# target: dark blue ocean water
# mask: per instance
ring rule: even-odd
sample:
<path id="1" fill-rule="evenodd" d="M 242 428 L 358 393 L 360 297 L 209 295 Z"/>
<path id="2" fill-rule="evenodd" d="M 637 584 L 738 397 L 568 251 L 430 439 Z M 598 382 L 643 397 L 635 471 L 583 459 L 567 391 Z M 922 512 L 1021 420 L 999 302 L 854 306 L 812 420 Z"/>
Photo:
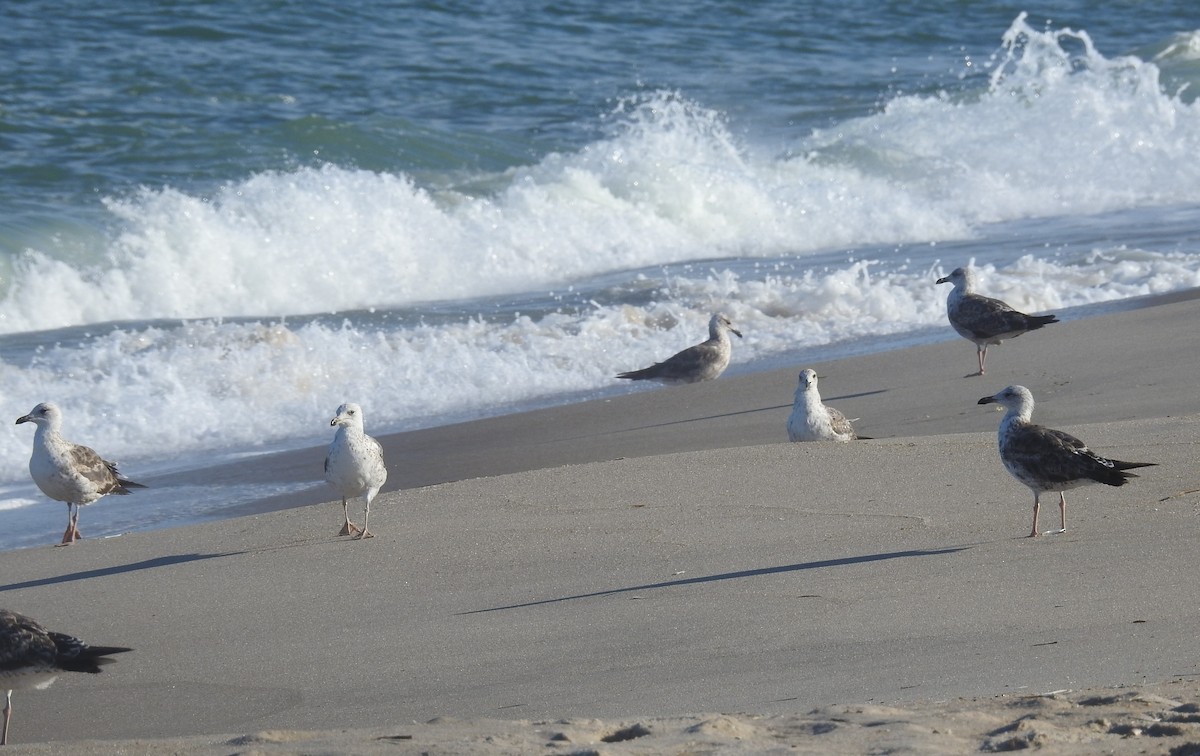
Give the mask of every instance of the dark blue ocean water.
<path id="1" fill-rule="evenodd" d="M 161 470 L 194 460 L 323 442 L 333 408 L 349 399 L 364 405 L 370 431 L 384 432 L 628 389 L 611 377 L 697 340 L 711 311 L 724 309 L 744 332 L 732 371 L 803 357 L 806 348 L 879 344 L 881 335 L 920 340 L 944 325 L 944 296 L 932 279 L 967 261 L 981 266 L 987 291 L 1027 310 L 1059 310 L 1200 284 L 1200 108 L 1200 20 L 1191 3 L 1055 3 L 1034 9 L 1011 3 L 514 3 L 252 2 L 10 2 L 0 11 L 0 404 L 15 418 L 43 399 L 63 405 L 68 437 L 95 446 L 130 470 Z M 47 508 L 27 480 L 28 427 L 10 427 L 0 438 L 0 546 L 18 544 Z M 238 502 L 262 492 L 162 492 L 138 509 L 202 516 L 211 500 Z M 106 528 L 128 527 L 116 509 Z"/>

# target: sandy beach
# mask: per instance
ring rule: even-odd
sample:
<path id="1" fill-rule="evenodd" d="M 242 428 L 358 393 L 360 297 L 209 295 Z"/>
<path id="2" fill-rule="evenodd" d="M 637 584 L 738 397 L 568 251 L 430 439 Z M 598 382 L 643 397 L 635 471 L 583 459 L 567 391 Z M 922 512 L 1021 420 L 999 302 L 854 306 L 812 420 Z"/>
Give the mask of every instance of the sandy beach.
<path id="1" fill-rule="evenodd" d="M 964 339 L 752 374 L 386 437 L 389 485 L 372 506 L 370 542 L 335 537 L 342 513 L 325 488 L 224 521 L 82 542 L 0 554 L 0 604 L 94 643 L 134 648 L 101 675 L 63 677 L 48 690 L 14 693 L 13 753 L 763 753 L 955 753 L 1043 746 L 1055 753 L 1200 753 L 1200 658 L 1195 639 L 1200 603 L 1200 470 L 1196 465 L 1200 430 L 1200 301 L 1192 291 L 1123 312 L 1058 323 L 990 350 L 987 377 L 964 378 L 975 366 L 975 347 Z M 1157 463 L 1124 488 L 1093 486 L 1068 492 L 1068 532 L 1028 540 L 1032 495 L 1002 469 L 995 446 L 999 412 L 976 401 L 1016 382 L 1031 388 L 1038 403 L 1033 420 L 1077 435 L 1102 455 Z M 824 400 L 844 411 L 870 440 L 845 445 L 788 444 L 784 428 L 799 369 L 816 368 Z M 205 475 L 318 481 L 324 447 L 216 467 Z M 1058 522 L 1054 497 L 1046 496 L 1042 527 Z M 94 506 L 137 506 L 136 496 Z"/>

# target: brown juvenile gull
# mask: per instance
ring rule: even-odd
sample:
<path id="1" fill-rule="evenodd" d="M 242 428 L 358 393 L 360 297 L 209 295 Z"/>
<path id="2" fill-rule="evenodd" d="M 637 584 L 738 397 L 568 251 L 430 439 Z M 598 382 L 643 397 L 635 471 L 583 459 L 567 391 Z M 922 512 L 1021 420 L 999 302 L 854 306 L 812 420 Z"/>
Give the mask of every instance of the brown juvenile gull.
<path id="1" fill-rule="evenodd" d="M 710 319 L 708 340 L 684 350 L 652 366 L 638 370 L 620 373 L 615 377 L 632 380 L 656 380 L 668 384 L 691 383 L 715 379 L 727 368 L 731 355 L 731 342 L 727 333 L 731 332 L 742 338 L 741 332 L 733 328 L 731 321 L 723 313 L 714 313 Z"/>
<path id="2" fill-rule="evenodd" d="M 128 652 L 129 648 L 91 646 L 72 636 L 47 630 L 34 620 L 12 611 L 0 609 L 0 687 L 6 690 L 3 730 L 0 736 L 0 745 L 7 744 L 12 709 L 11 700 L 14 689 L 47 688 L 61 672 L 100 673 L 102 665 L 116 661 L 107 657 L 114 654 Z"/>
<path id="3" fill-rule="evenodd" d="M 143 485 L 124 478 L 119 472 L 115 463 L 104 460 L 93 449 L 67 441 L 60 434 L 62 419 L 61 410 L 53 403 L 45 402 L 39 404 L 28 414 L 17 419 L 16 424 L 31 422 L 37 425 L 29 466 L 31 476 L 40 490 L 51 499 L 66 502 L 68 507 L 68 525 L 60 545 L 72 544 L 83 536 L 78 527 L 79 507 L 89 504 L 108 494 L 126 495 L 131 493 L 131 488 L 145 488 Z"/>
<path id="4" fill-rule="evenodd" d="M 794 406 L 787 422 L 788 439 L 793 442 L 820 441 L 847 442 L 858 438 L 849 420 L 838 410 L 822 403 L 818 388 L 818 376 L 812 369 L 805 369 L 799 373 L 799 384 L 794 396 Z"/>
<path id="5" fill-rule="evenodd" d="M 357 534 L 358 539 L 374 537 L 368 530 L 369 511 L 371 502 L 388 478 L 381 445 L 373 438 L 365 433 L 363 414 L 358 404 L 345 403 L 338 407 L 335 417 L 329 423 L 338 428 L 330 445 L 325 463 L 325 479 L 342 497 L 344 524 L 338 535 L 348 535 Z M 363 495 L 365 499 L 364 523 L 361 529 L 350 521 L 347 510 L 347 499 Z"/>
<path id="6" fill-rule="evenodd" d="M 1157 463 L 1126 462 L 1104 458 L 1091 451 L 1082 441 L 1062 431 L 1047 428 L 1030 422 L 1034 403 L 1031 392 L 1023 386 L 1013 385 L 992 396 L 980 398 L 978 404 L 996 403 L 1008 409 L 999 426 L 998 436 L 999 454 L 1006 469 L 1019 481 L 1031 489 L 1035 496 L 1033 526 L 1029 537 L 1038 537 L 1038 517 L 1040 506 L 1040 493 L 1049 491 L 1060 493 L 1060 533 L 1066 530 L 1064 491 L 1093 483 L 1101 483 L 1112 486 L 1123 486 L 1129 478 L 1139 476 L 1125 471 L 1130 469 L 1151 466 Z"/>
<path id="7" fill-rule="evenodd" d="M 937 280 L 937 284 L 949 282 L 954 285 L 947 299 L 948 320 L 957 333 L 976 344 L 979 372 L 968 375 L 983 375 L 988 345 L 1000 344 L 1003 339 L 1015 338 L 1027 332 L 1058 321 L 1055 315 L 1028 315 L 1015 310 L 1003 301 L 974 293 L 977 281 L 974 269 L 960 267 L 952 271 L 950 275 Z"/>

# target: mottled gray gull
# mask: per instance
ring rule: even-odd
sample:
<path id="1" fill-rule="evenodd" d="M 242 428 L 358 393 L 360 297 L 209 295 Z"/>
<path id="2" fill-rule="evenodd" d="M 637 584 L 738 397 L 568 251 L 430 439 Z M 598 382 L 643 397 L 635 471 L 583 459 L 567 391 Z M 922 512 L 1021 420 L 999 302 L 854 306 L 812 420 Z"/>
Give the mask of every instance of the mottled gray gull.
<path id="1" fill-rule="evenodd" d="M 114 654 L 128 652 L 130 648 L 91 646 L 72 636 L 47 630 L 34 620 L 12 611 L 0 609 L 0 687 L 6 690 L 3 730 L 0 736 L 0 745 L 7 745 L 12 709 L 12 692 L 17 689 L 46 688 L 63 672 L 100 673 L 102 666 L 116 661 L 107 657 Z"/>
<path id="2" fill-rule="evenodd" d="M 950 275 L 937 280 L 937 284 L 949 282 L 954 285 L 947 299 L 947 309 L 949 322 L 957 333 L 976 344 L 979 371 L 968 375 L 984 376 L 987 347 L 1058 321 L 1055 315 L 1028 315 L 1015 310 L 1003 301 L 974 293 L 977 281 L 974 269 L 960 267 L 952 271 Z"/>
<path id="3" fill-rule="evenodd" d="M 1082 441 L 1062 431 L 1051 429 L 1031 423 L 1034 402 L 1031 392 L 1023 386 L 1013 384 L 993 396 L 979 398 L 978 404 L 996 403 L 1008 409 L 999 426 L 998 437 L 999 454 L 1006 469 L 1019 481 L 1031 489 L 1035 496 L 1033 524 L 1030 537 L 1038 536 L 1038 517 L 1040 506 L 1040 494 L 1047 491 L 1060 493 L 1060 532 L 1066 532 L 1064 491 L 1093 483 L 1100 483 L 1111 486 L 1122 486 L 1136 474 L 1125 472 L 1130 469 L 1151 466 L 1157 463 L 1126 462 L 1104 458 L 1091 451 Z"/>
<path id="4" fill-rule="evenodd" d="M 788 437 L 791 442 L 826 441 L 847 442 L 858 438 L 849 420 L 838 410 L 822 403 L 818 388 L 818 377 L 814 370 L 806 369 L 800 372 L 798 387 L 795 392 L 793 408 L 787 422 Z"/>
<path id="5" fill-rule="evenodd" d="M 60 545 L 72 544 L 83 536 L 78 527 L 79 507 L 89 504 L 108 494 L 128 495 L 132 488 L 146 487 L 121 476 L 115 463 L 104 460 L 91 448 L 68 441 L 61 436 L 62 412 L 54 403 L 39 403 L 29 414 L 16 419 L 16 424 L 31 422 L 37 425 L 29 466 L 31 476 L 40 490 L 51 499 L 66 502 L 68 507 L 68 525 Z"/>
<path id="6" fill-rule="evenodd" d="M 339 535 L 356 535 L 359 539 L 373 537 L 368 528 L 370 503 L 387 480 L 387 473 L 381 445 L 364 431 L 364 420 L 361 408 L 356 403 L 345 403 L 338 407 L 335 416 L 329 424 L 338 428 L 330 445 L 325 463 L 325 479 L 343 499 L 344 525 Z M 365 498 L 364 522 L 361 529 L 349 520 L 347 508 L 347 499 L 360 496 Z"/>
<path id="7" fill-rule="evenodd" d="M 714 313 L 710 319 L 708 340 L 684 350 L 662 361 L 644 369 L 620 373 L 615 377 L 632 380 L 655 380 L 668 384 L 691 383 L 712 380 L 721 375 L 728 365 L 731 357 L 731 342 L 727 333 L 731 332 L 742 338 L 741 332 L 733 328 L 731 321 L 723 313 Z"/>

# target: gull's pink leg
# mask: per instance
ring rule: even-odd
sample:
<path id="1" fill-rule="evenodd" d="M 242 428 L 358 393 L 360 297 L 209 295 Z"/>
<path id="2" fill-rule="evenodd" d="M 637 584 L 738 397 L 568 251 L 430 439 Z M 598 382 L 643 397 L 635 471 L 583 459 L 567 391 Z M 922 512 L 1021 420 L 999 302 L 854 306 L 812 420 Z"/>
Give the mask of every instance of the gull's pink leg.
<path id="1" fill-rule="evenodd" d="M 11 717 L 12 706 L 11 705 L 11 690 L 6 690 L 6 702 L 3 711 L 4 717 L 3 730 L 0 734 L 0 746 L 6 745 Z"/>
<path id="2" fill-rule="evenodd" d="M 59 545 L 68 545 L 79 539 L 76 525 L 77 521 L 78 513 L 77 509 L 73 509 L 73 504 L 68 501 L 68 526 L 64 533 L 62 541 Z"/>
<path id="3" fill-rule="evenodd" d="M 1040 494 L 1036 493 L 1035 494 L 1033 526 L 1029 537 L 1036 537 L 1039 535 L 1038 530 L 1038 518 L 1040 506 L 1040 499 L 1039 501 Z"/>
<path id="4" fill-rule="evenodd" d="M 361 532 L 358 537 L 361 539 L 372 538 L 375 536 L 369 532 L 368 527 L 370 503 L 375 494 L 375 490 L 369 490 L 366 496 L 366 500 L 364 518 L 364 523 Z"/>
<path id="5" fill-rule="evenodd" d="M 342 536 L 347 535 L 351 535 L 360 532 L 358 527 L 349 520 L 347 506 L 347 501 L 343 496 L 344 525 L 338 535 Z"/>

